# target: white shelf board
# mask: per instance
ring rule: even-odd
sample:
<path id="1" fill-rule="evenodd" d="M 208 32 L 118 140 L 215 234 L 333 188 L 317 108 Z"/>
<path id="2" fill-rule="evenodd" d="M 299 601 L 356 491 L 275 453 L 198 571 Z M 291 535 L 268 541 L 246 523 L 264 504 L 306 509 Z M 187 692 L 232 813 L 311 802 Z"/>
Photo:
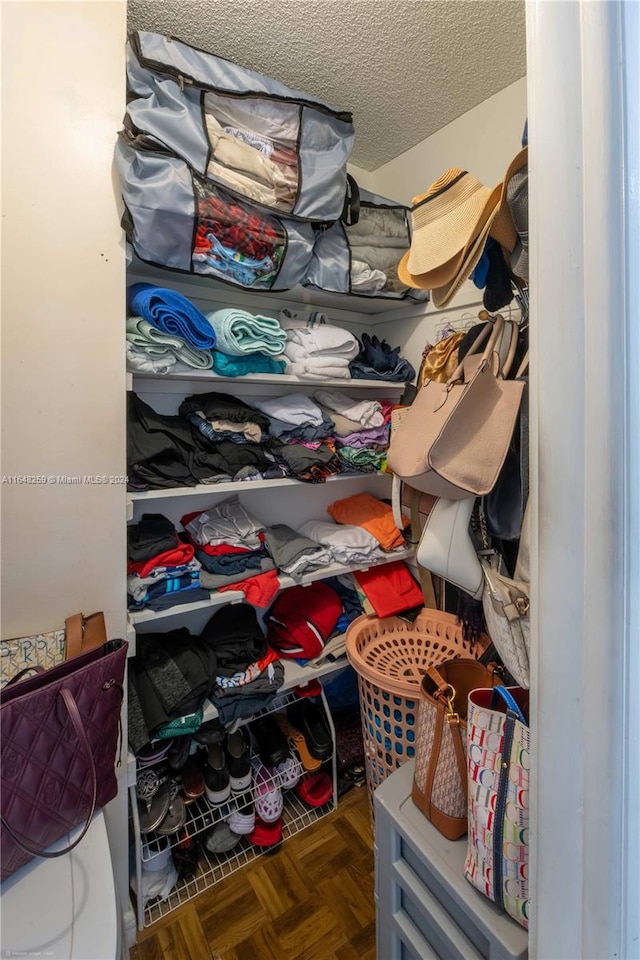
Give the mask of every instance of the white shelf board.
<path id="1" fill-rule="evenodd" d="M 391 392 L 400 394 L 404 391 L 406 384 L 393 381 L 374 379 L 322 379 L 314 380 L 304 379 L 288 374 L 250 374 L 238 377 L 225 377 L 208 370 L 187 369 L 161 374 L 135 370 L 128 371 L 128 376 L 132 378 L 132 390 L 138 381 L 145 380 L 166 381 L 189 381 L 216 384 L 237 385 L 240 390 L 244 384 L 258 384 L 267 386 L 308 388 L 315 390 L 338 386 L 341 390 L 362 389 L 379 391 L 387 394 Z"/>
<path id="2" fill-rule="evenodd" d="M 368 325 L 387 320 L 390 314 L 402 316 L 416 312 L 423 315 L 428 303 L 407 298 L 403 300 L 334 293 L 309 287 L 297 286 L 287 291 L 252 290 L 219 281 L 210 276 L 184 273 L 146 263 L 134 255 L 128 269 L 128 283 L 143 281 L 170 288 L 190 298 L 225 305 L 229 303 L 254 306 L 257 313 L 268 303 L 271 312 L 277 312 L 283 308 L 295 305 L 312 310 L 319 308 L 329 311 L 332 319 L 348 319 Z"/>
<path id="3" fill-rule="evenodd" d="M 131 502 L 158 499 L 182 498 L 192 496 L 221 494 L 293 486 L 301 486 L 305 482 L 292 478 L 278 478 L 272 479 L 232 481 L 208 484 L 201 484 L 191 487 L 167 488 L 147 491 L 129 492 L 126 499 Z M 346 473 L 327 478 L 325 483 L 357 480 L 361 480 L 374 476 L 392 476 L 382 471 L 368 472 Z"/>
<path id="4" fill-rule="evenodd" d="M 187 604 L 182 604 L 158 611 L 144 609 L 129 612 L 129 621 L 133 624 L 152 621 L 160 621 L 178 615 L 185 615 L 197 610 L 213 608 L 235 602 L 241 602 L 246 599 L 241 590 L 230 590 L 221 593 L 217 591 L 211 591 L 209 599 Z M 279 574 L 280 590 L 296 585 L 307 585 L 319 580 L 323 580 L 327 578 L 383 565 L 398 560 L 410 560 L 414 554 L 412 548 L 406 548 L 392 553 L 373 563 L 351 564 L 332 563 L 305 575 L 297 581 L 285 574 Z"/>

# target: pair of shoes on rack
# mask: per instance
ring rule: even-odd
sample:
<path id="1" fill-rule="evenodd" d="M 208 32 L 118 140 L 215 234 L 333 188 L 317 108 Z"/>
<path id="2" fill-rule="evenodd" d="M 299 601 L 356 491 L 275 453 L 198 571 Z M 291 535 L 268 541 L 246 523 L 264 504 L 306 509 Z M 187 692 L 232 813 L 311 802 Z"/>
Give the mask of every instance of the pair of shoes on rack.
<path id="1" fill-rule="evenodd" d="M 276 714 L 276 720 L 284 736 L 288 738 L 298 754 L 305 770 L 312 772 L 319 769 L 323 761 L 331 757 L 333 752 L 333 744 L 331 734 L 323 712 L 312 700 L 303 699 L 288 705 L 286 714 Z"/>
<path id="2" fill-rule="evenodd" d="M 138 776 L 136 791 L 138 802 L 138 814 L 141 833 L 145 834 L 154 832 L 160 835 L 174 835 L 184 826 L 186 819 L 186 808 L 184 800 L 180 793 L 180 781 L 167 773 L 149 769 L 141 772 Z"/>
<path id="3" fill-rule="evenodd" d="M 244 727 L 239 727 L 232 733 L 228 734 L 223 742 L 213 742 L 208 745 L 207 758 L 203 770 L 207 800 L 212 804 L 219 804 L 228 799 L 232 791 L 236 793 L 247 790 L 251 786 L 252 774 L 249 739 Z"/>

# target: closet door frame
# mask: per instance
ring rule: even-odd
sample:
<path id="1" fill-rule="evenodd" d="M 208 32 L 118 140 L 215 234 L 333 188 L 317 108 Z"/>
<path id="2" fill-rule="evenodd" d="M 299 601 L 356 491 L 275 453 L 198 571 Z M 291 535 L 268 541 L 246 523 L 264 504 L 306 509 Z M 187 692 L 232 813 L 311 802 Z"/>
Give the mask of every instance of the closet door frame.
<path id="1" fill-rule="evenodd" d="M 532 794 L 531 957 L 541 958 L 636 958 L 640 956 L 638 872 L 640 868 L 639 710 L 640 660 L 640 326 L 638 315 L 640 250 L 639 153 L 640 16 L 637 3 L 527 1 L 530 196 L 532 500 Z"/>

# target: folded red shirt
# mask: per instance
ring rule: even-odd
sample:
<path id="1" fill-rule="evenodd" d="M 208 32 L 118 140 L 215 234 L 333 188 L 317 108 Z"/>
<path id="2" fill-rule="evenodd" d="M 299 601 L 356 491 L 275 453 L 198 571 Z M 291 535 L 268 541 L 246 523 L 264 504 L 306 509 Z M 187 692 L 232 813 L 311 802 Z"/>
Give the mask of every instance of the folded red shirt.
<path id="1" fill-rule="evenodd" d="M 403 561 L 396 561 L 380 566 L 373 567 L 365 571 L 355 571 L 353 575 L 371 603 L 377 616 L 382 617 L 392 616 L 424 604 L 424 597 L 420 587 Z"/>
<path id="2" fill-rule="evenodd" d="M 130 574 L 137 574 L 142 577 L 146 577 L 155 567 L 162 566 L 178 566 L 189 563 L 194 557 L 195 553 L 194 547 L 189 544 L 182 543 L 172 549 L 159 554 L 146 561 L 132 562 L 128 562 L 126 571 Z"/>

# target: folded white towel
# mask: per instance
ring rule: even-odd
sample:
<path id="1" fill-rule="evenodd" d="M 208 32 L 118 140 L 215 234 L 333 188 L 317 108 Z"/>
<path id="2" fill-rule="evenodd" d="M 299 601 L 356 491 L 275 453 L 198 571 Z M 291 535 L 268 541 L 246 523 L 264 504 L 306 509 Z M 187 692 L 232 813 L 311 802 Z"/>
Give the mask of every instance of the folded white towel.
<path id="1" fill-rule="evenodd" d="M 353 525 L 311 520 L 305 523 L 299 528 L 299 532 L 305 536 L 327 547 L 331 552 L 333 559 L 337 562 L 349 564 L 356 563 L 364 563 L 384 558 L 388 556 L 381 548 L 376 538 L 370 533 L 361 527 Z"/>
<path id="2" fill-rule="evenodd" d="M 287 331 L 287 344 L 284 353 L 292 359 L 299 359 L 291 356 L 288 349 L 294 344 L 302 347 L 304 354 L 308 357 L 322 355 L 340 357 L 350 360 L 356 356 L 360 348 L 357 340 L 354 335 L 343 329 L 330 324 L 320 324 L 312 328 L 294 328 Z"/>
<path id="3" fill-rule="evenodd" d="M 319 426 L 323 421 L 322 411 L 308 396 L 298 393 L 293 393 L 286 396 L 266 399 L 253 399 L 252 404 L 256 409 L 267 415 L 291 424 L 295 426 L 310 425 Z"/>
<path id="4" fill-rule="evenodd" d="M 314 395 L 315 399 L 322 405 L 352 421 L 356 421 L 366 428 L 370 428 L 382 426 L 384 422 L 384 417 L 381 405 L 378 401 L 372 400 L 357 401 L 340 391 L 326 391 L 319 390 Z"/>
<path id="5" fill-rule="evenodd" d="M 316 382 L 339 379 L 348 381 L 352 379 L 347 361 L 341 364 L 340 358 L 327 358 L 316 358 L 317 361 L 324 360 L 324 364 L 310 360 L 295 362 L 285 359 L 287 374 L 294 375 L 301 379 Z"/>

